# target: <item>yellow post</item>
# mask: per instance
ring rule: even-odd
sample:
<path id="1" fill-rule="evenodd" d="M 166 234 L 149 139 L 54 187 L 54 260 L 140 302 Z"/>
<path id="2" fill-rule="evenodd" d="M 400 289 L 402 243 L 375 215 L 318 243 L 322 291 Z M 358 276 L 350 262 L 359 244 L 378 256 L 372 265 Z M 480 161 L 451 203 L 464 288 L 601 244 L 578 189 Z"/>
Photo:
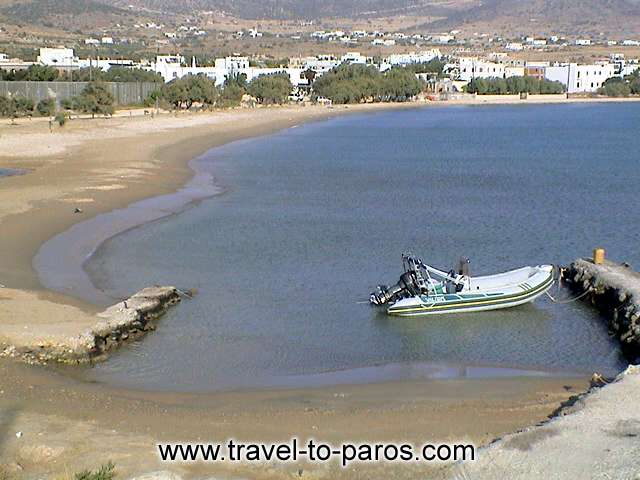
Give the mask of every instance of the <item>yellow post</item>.
<path id="1" fill-rule="evenodd" d="M 605 259 L 605 250 L 602 248 L 595 248 L 593 252 L 593 261 L 595 265 L 603 264 Z"/>

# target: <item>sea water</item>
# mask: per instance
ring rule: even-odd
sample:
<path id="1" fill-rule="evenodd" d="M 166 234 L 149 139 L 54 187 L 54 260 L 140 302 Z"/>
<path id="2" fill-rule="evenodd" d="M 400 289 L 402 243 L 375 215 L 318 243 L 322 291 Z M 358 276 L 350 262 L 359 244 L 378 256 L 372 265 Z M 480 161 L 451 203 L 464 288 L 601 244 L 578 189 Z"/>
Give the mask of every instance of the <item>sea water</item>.
<path id="1" fill-rule="evenodd" d="M 84 372 L 89 379 L 144 389 L 199 391 L 316 384 L 318 377 L 328 384 L 341 377 L 356 382 L 360 372 L 373 382 L 379 370 L 383 380 L 409 378 L 467 368 L 500 368 L 526 371 L 615 374 L 625 363 L 598 314 L 582 303 L 554 304 L 544 296 L 530 305 L 499 311 L 410 318 L 390 317 L 366 302 L 377 283 L 394 283 L 401 272 L 400 253 L 412 250 L 426 262 L 448 271 L 462 254 L 470 257 L 472 274 L 490 274 L 527 265 L 548 263 L 565 264 L 601 245 L 610 257 L 640 266 L 638 187 L 639 183 L 640 105 L 623 103 L 422 108 L 345 116 L 215 148 L 200 160 L 198 167 L 212 172 L 224 192 L 180 214 L 139 227 L 108 240 L 85 265 L 96 285 L 117 299 L 152 283 L 198 289 L 198 294 L 167 313 L 155 333 L 116 352 L 110 361 Z M 571 293 L 553 288 L 552 294 L 565 299 Z"/>

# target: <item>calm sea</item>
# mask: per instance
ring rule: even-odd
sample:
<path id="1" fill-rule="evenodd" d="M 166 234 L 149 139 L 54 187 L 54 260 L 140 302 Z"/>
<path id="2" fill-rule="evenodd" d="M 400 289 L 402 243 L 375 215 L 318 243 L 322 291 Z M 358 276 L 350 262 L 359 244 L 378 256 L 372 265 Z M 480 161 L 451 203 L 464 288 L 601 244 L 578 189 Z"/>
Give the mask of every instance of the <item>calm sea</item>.
<path id="1" fill-rule="evenodd" d="M 349 116 L 293 128 L 271 136 L 235 143 L 209 151 L 198 167 L 212 171 L 225 192 L 175 216 L 131 230 L 106 242 L 86 266 L 98 286 L 117 298 L 154 283 L 198 289 L 198 295 L 169 312 L 152 335 L 119 351 L 110 361 L 84 372 L 89 379 L 140 388 L 197 391 L 285 385 L 312 385 L 344 378 L 350 381 L 446 375 L 490 367 L 539 371 L 613 374 L 623 366 L 619 350 L 594 312 L 578 303 L 557 306 L 544 297 L 532 304 L 504 311 L 407 319 L 389 317 L 364 302 L 377 283 L 394 283 L 401 272 L 400 253 L 411 249 L 427 262 L 449 269 L 462 254 L 471 257 L 472 274 L 486 274 L 533 264 L 566 263 L 600 245 L 606 248 L 609 256 L 640 266 L 638 186 L 640 182 L 640 107 L 634 104 L 453 107 L 420 109 Z"/>

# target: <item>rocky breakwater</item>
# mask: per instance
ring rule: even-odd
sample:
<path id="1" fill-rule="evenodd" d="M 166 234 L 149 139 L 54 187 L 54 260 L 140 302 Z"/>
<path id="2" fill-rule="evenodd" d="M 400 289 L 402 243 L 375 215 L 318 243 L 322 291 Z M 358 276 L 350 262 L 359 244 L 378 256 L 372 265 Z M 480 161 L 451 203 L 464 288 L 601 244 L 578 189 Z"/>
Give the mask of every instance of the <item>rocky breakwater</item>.
<path id="1" fill-rule="evenodd" d="M 154 329 L 157 320 L 172 306 L 180 302 L 182 293 L 177 288 L 168 286 L 156 286 L 145 288 L 127 299 L 112 306 L 97 315 L 95 325 L 88 330 L 60 341 L 42 341 L 27 345 L 10 345 L 0 346 L 0 356 L 13 357 L 31 363 L 41 364 L 50 362 L 67 363 L 85 363 L 103 360 L 107 357 L 108 353 L 127 341 L 141 336 Z"/>
<path id="2" fill-rule="evenodd" d="M 624 354 L 632 361 L 640 357 L 640 274 L 636 272 L 627 264 L 621 264 L 605 260 L 597 263 L 589 259 L 577 259 L 566 268 L 563 277 L 570 288 L 577 294 L 581 295 L 602 313 L 607 321 L 609 330 L 620 342 Z"/>

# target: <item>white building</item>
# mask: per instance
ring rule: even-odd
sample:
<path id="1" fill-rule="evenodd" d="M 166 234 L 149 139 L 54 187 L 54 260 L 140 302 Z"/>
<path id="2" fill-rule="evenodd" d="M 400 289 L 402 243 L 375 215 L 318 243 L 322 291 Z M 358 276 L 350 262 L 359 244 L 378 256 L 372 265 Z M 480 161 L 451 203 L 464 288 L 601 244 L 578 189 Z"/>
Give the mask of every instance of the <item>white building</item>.
<path id="1" fill-rule="evenodd" d="M 596 92 L 603 84 L 608 79 L 615 75 L 615 64 L 602 62 L 600 63 L 585 65 L 579 65 L 575 63 L 555 65 L 549 66 L 545 68 L 545 78 L 552 81 L 559 81 L 567 87 L 568 93 L 585 93 Z"/>
<path id="2" fill-rule="evenodd" d="M 421 63 L 426 63 L 436 58 L 442 57 L 439 49 L 432 49 L 419 52 L 413 52 L 405 54 L 394 54 L 390 55 L 386 58 L 386 62 L 394 66 Z"/>
<path id="3" fill-rule="evenodd" d="M 524 47 L 523 47 L 522 43 L 514 42 L 510 42 L 506 44 L 505 49 L 511 51 L 522 51 Z"/>
<path id="4" fill-rule="evenodd" d="M 463 57 L 459 59 L 458 71 L 459 79 L 463 81 L 470 81 L 475 78 L 505 78 L 505 66 L 499 63 L 482 60 L 474 57 Z"/>
<path id="5" fill-rule="evenodd" d="M 43 65 L 64 68 L 74 68 L 78 66 L 79 59 L 75 55 L 74 50 L 69 48 L 40 48 L 38 57 L 37 58 L 37 62 Z"/>
<path id="6" fill-rule="evenodd" d="M 505 66 L 504 73 L 504 78 L 508 78 L 516 76 L 525 76 L 525 67 L 523 66 Z"/>
<path id="7" fill-rule="evenodd" d="M 348 52 L 340 58 L 341 63 L 356 64 L 367 64 L 367 57 L 363 56 L 358 52 Z"/>
<path id="8" fill-rule="evenodd" d="M 104 44 L 113 44 L 114 42 L 113 38 L 111 37 L 102 37 L 101 39 L 101 43 Z"/>
<path id="9" fill-rule="evenodd" d="M 84 41 L 85 45 L 100 45 L 100 40 L 95 38 L 86 38 Z"/>
<path id="10" fill-rule="evenodd" d="M 591 40 L 589 39 L 576 39 L 575 41 L 575 45 L 580 46 L 590 46 L 591 44 Z"/>
<path id="11" fill-rule="evenodd" d="M 435 43 L 443 44 L 447 44 L 454 41 L 455 39 L 454 35 L 448 34 L 441 34 L 443 35 L 438 35 L 431 38 L 431 40 Z"/>

